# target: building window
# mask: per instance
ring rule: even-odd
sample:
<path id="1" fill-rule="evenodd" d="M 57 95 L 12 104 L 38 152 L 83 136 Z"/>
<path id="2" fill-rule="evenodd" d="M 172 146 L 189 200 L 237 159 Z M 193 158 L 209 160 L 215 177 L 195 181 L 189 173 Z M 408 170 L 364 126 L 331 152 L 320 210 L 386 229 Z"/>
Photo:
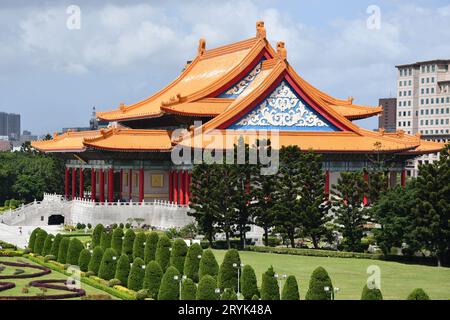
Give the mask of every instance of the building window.
<path id="1" fill-rule="evenodd" d="M 431 93 L 434 94 L 434 88 L 431 88 Z"/>
<path id="2" fill-rule="evenodd" d="M 423 125 L 423 120 L 420 120 L 420 125 Z"/>
<path id="3" fill-rule="evenodd" d="M 401 122 L 398 122 L 398 126 L 401 127 Z"/>

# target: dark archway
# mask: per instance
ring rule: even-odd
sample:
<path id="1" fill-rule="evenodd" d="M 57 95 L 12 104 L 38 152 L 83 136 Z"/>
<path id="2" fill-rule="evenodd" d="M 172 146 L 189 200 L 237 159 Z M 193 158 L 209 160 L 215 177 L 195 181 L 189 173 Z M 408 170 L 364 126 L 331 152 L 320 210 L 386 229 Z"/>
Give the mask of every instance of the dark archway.
<path id="1" fill-rule="evenodd" d="M 57 225 L 64 224 L 65 219 L 63 215 L 52 215 L 48 217 L 48 225 Z"/>

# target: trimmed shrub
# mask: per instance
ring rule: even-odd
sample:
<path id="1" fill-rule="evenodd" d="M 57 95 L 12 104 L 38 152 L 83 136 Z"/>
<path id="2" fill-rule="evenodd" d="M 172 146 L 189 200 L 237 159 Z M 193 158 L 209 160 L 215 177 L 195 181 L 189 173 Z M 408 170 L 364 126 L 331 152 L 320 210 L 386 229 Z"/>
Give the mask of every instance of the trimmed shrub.
<path id="1" fill-rule="evenodd" d="M 226 288 L 221 296 L 220 300 L 238 300 L 238 298 L 236 293 L 233 289 L 227 288 Z"/>
<path id="2" fill-rule="evenodd" d="M 281 300 L 300 300 L 299 290 L 298 288 L 298 284 L 295 276 L 291 275 L 289 276 L 288 276 L 284 284 L 281 295 Z"/>
<path id="3" fill-rule="evenodd" d="M 130 269 L 130 262 L 127 255 L 123 254 L 122 254 L 118 260 L 117 265 L 115 276 L 116 279 L 120 280 L 120 281 L 123 286 L 127 285 Z M 115 229 L 118 230 L 120 229 Z"/>
<path id="4" fill-rule="evenodd" d="M 361 300 L 383 300 L 382 294 L 380 290 L 377 288 L 369 289 L 367 285 L 368 284 L 366 284 L 363 289 L 361 297 Z"/>
<path id="5" fill-rule="evenodd" d="M 124 224 L 122 223 L 120 223 L 119 226 L 120 229 L 124 229 Z"/>
<path id="6" fill-rule="evenodd" d="M 219 270 L 218 281 L 219 286 L 222 290 L 226 288 L 231 288 L 237 292 L 238 271 L 241 267 L 241 262 L 239 254 L 236 249 L 229 249 L 225 255 L 222 263 Z M 236 264 L 236 267 L 232 266 Z"/>
<path id="7" fill-rule="evenodd" d="M 34 248 L 36 239 L 38 232 L 42 229 L 38 227 L 33 230 L 30 236 L 28 243 L 28 248 L 32 251 L 30 252 L 34 252 Z"/>
<path id="8" fill-rule="evenodd" d="M 101 237 L 102 234 L 104 230 L 104 228 L 102 224 L 97 224 L 94 229 L 92 236 L 92 248 L 94 248 L 100 245 Z"/>
<path id="9" fill-rule="evenodd" d="M 203 253 L 203 250 L 200 244 L 194 243 L 188 249 L 187 254 L 185 260 L 184 267 L 183 271 L 186 276 L 191 279 L 195 282 L 199 282 L 199 266 L 201 257 Z"/>
<path id="10" fill-rule="evenodd" d="M 148 234 L 145 243 L 146 241 L 144 252 L 144 260 L 147 265 L 150 261 L 155 260 L 156 256 L 157 245 L 158 243 L 159 237 L 158 233 L 153 231 Z"/>
<path id="11" fill-rule="evenodd" d="M 251 299 L 252 300 L 260 300 L 259 296 L 257 295 L 253 295 Z"/>
<path id="12" fill-rule="evenodd" d="M 79 239 L 75 238 L 71 240 L 69 245 L 66 259 L 66 263 L 73 265 L 78 265 L 80 254 L 84 247 L 82 243 Z"/>
<path id="13" fill-rule="evenodd" d="M 253 268 L 249 265 L 245 265 L 242 270 L 242 273 L 240 279 L 240 289 L 243 296 L 245 300 L 251 300 L 254 294 L 255 295 L 259 296 L 259 291 L 257 285 L 257 280 L 255 272 Z"/>
<path id="14" fill-rule="evenodd" d="M 107 230 L 103 231 L 101 235 L 100 246 L 105 250 L 111 247 L 112 237 L 112 232 L 110 231 L 105 231 Z"/>
<path id="15" fill-rule="evenodd" d="M 55 237 L 53 242 L 52 243 L 51 251 L 50 254 L 54 256 L 55 256 L 56 259 L 58 259 L 58 253 L 61 240 L 63 238 L 61 234 L 58 233 Z"/>
<path id="16" fill-rule="evenodd" d="M 199 282 L 197 292 L 197 297 L 196 295 L 197 300 L 219 300 L 220 295 L 215 292 L 217 287 L 217 282 L 215 278 L 209 275 L 202 276 Z"/>
<path id="17" fill-rule="evenodd" d="M 125 226 L 126 229 L 130 229 L 131 228 L 131 224 L 130 223 L 126 223 Z"/>
<path id="18" fill-rule="evenodd" d="M 211 249 L 205 249 L 199 263 L 199 279 L 200 279 L 204 276 L 209 275 L 215 277 L 217 277 L 219 270 L 219 266 L 213 253 Z"/>
<path id="19" fill-rule="evenodd" d="M 263 274 L 262 278 L 261 291 L 261 300 L 280 300 L 279 288 L 277 279 L 274 277 L 275 273 L 272 266 L 264 273 Z"/>
<path id="20" fill-rule="evenodd" d="M 197 287 L 195 283 L 192 279 L 188 278 L 182 282 L 181 289 L 181 295 L 180 300 L 196 300 L 196 297 Z"/>
<path id="21" fill-rule="evenodd" d="M 37 255 L 42 255 L 42 253 L 47 235 L 48 235 L 46 231 L 41 229 L 41 230 L 38 231 L 35 242 L 34 247 L 34 253 L 39 254 Z"/>
<path id="22" fill-rule="evenodd" d="M 129 261 L 133 261 L 133 244 L 136 236 L 133 230 L 132 229 L 128 229 L 125 233 L 123 242 L 122 247 L 122 254 L 126 254 L 128 256 L 129 260 Z"/>
<path id="23" fill-rule="evenodd" d="M 115 228 L 112 234 L 111 247 L 111 248 L 115 250 L 118 255 L 121 255 L 122 251 L 122 245 L 123 241 L 122 239 L 124 236 L 123 230 L 120 228 Z"/>
<path id="24" fill-rule="evenodd" d="M 88 271 L 88 268 L 91 257 L 91 252 L 87 249 L 83 249 L 80 253 L 78 262 L 78 266 L 79 266 L 81 271 L 86 272 Z"/>
<path id="25" fill-rule="evenodd" d="M 419 288 L 416 288 L 411 292 L 407 298 L 407 300 L 430 300 L 430 298 L 423 289 Z"/>
<path id="26" fill-rule="evenodd" d="M 170 265 L 176 267 L 182 275 L 184 272 L 184 265 L 186 256 L 188 249 L 188 248 L 184 240 L 180 239 L 176 239 L 173 243 L 172 248 L 170 259 Z"/>
<path id="27" fill-rule="evenodd" d="M 70 243 L 70 239 L 67 237 L 63 237 L 60 242 L 58 253 L 57 261 L 62 264 L 65 264 L 69 245 Z"/>
<path id="28" fill-rule="evenodd" d="M 143 284 L 143 288 L 148 290 L 149 294 L 149 297 L 155 299 L 157 298 L 161 283 L 161 280 L 163 276 L 163 272 L 160 266 L 156 261 L 152 260 L 153 261 L 150 261 L 146 267 L 145 272 Z"/>
<path id="29" fill-rule="evenodd" d="M 145 300 L 148 296 L 148 290 L 142 289 L 138 291 L 135 296 L 136 300 Z"/>
<path id="30" fill-rule="evenodd" d="M 128 288 L 132 290 L 137 291 L 141 290 L 143 286 L 143 282 L 145 271 L 145 264 L 142 258 L 138 257 L 137 256 L 132 264 L 128 279 L 127 286 Z"/>
<path id="31" fill-rule="evenodd" d="M 317 267 L 313 272 L 310 279 L 309 288 L 305 297 L 306 300 L 331 300 L 331 293 L 325 292 L 324 287 L 329 287 L 331 292 L 333 292 L 333 287 L 332 282 L 326 270 L 322 267 Z"/>
<path id="32" fill-rule="evenodd" d="M 175 275 L 179 277 L 181 276 L 179 272 L 175 267 L 169 266 L 164 274 L 162 278 L 161 283 L 160 289 L 158 295 L 158 300 L 179 300 L 179 285 L 178 281 L 174 280 Z"/>
<path id="33" fill-rule="evenodd" d="M 105 251 L 102 258 L 98 274 L 100 278 L 104 279 L 105 280 L 110 280 L 114 278 L 115 274 L 116 267 L 117 261 L 117 257 L 116 252 L 111 248 L 109 248 L 105 250 Z M 116 259 L 113 258 L 115 257 Z"/>
<path id="34" fill-rule="evenodd" d="M 101 247 L 102 246 L 98 246 L 94 248 L 88 267 L 88 271 L 89 271 L 97 275 L 99 271 L 104 251 Z"/>
<path id="35" fill-rule="evenodd" d="M 42 256 L 50 255 L 51 254 L 51 250 L 54 239 L 54 236 L 52 234 L 48 234 L 45 240 L 44 245 L 42 252 Z"/>
<path id="36" fill-rule="evenodd" d="M 170 262 L 170 254 L 171 242 L 169 238 L 165 235 L 162 235 L 159 239 L 158 241 L 156 255 L 156 261 L 161 267 L 164 272 L 168 267 Z"/>
<path id="37" fill-rule="evenodd" d="M 113 287 L 117 285 L 118 285 L 122 286 L 123 284 L 119 279 L 115 278 L 114 278 L 110 280 L 109 279 L 108 285 L 109 287 Z"/>
<path id="38" fill-rule="evenodd" d="M 133 245 L 133 259 L 140 258 L 143 260 L 144 258 L 144 248 L 145 244 L 146 236 L 144 232 L 139 232 L 138 234 L 137 232 Z"/>

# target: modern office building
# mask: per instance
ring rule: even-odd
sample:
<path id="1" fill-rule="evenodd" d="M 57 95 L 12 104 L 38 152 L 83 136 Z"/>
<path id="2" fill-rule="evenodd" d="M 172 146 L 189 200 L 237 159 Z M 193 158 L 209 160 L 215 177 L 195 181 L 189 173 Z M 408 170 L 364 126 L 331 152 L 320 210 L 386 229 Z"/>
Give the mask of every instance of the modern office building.
<path id="1" fill-rule="evenodd" d="M 9 140 L 15 141 L 20 139 L 21 126 L 20 125 L 20 114 L 16 114 L 3 112 L 0 112 L 0 136 L 8 136 Z"/>
<path id="2" fill-rule="evenodd" d="M 379 129 L 383 129 L 387 132 L 395 132 L 396 130 L 397 99 L 395 98 L 383 98 L 379 99 L 379 105 L 383 107 L 383 112 L 380 114 L 379 119 L 379 126 L 378 124 Z"/>

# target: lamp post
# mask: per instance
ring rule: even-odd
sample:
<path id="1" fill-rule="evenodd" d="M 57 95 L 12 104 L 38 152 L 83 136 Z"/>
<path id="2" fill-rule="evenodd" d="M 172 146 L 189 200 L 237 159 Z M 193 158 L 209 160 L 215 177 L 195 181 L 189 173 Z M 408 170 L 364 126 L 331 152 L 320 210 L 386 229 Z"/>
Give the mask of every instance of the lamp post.
<path id="1" fill-rule="evenodd" d="M 282 274 L 281 277 L 279 274 L 275 273 L 274 276 L 275 280 L 276 278 L 279 286 L 280 294 L 282 289 L 281 285 L 281 281 L 286 280 L 287 276 L 286 274 Z"/>
<path id="2" fill-rule="evenodd" d="M 329 292 L 331 296 L 331 300 L 335 300 L 335 294 L 340 291 L 340 288 L 331 288 L 327 286 L 326 287 L 325 285 L 324 290 L 328 295 Z"/>
<path id="3" fill-rule="evenodd" d="M 179 283 L 179 300 L 181 300 L 181 286 L 183 281 L 187 278 L 186 275 L 181 276 L 181 277 L 177 275 L 175 275 L 173 279 Z"/>
<path id="4" fill-rule="evenodd" d="M 243 265 L 245 264 L 241 263 L 238 265 L 237 263 L 233 263 L 233 267 L 236 268 L 237 268 L 238 281 L 237 282 L 237 295 L 238 301 L 240 298 L 240 268 L 245 266 Z"/>

